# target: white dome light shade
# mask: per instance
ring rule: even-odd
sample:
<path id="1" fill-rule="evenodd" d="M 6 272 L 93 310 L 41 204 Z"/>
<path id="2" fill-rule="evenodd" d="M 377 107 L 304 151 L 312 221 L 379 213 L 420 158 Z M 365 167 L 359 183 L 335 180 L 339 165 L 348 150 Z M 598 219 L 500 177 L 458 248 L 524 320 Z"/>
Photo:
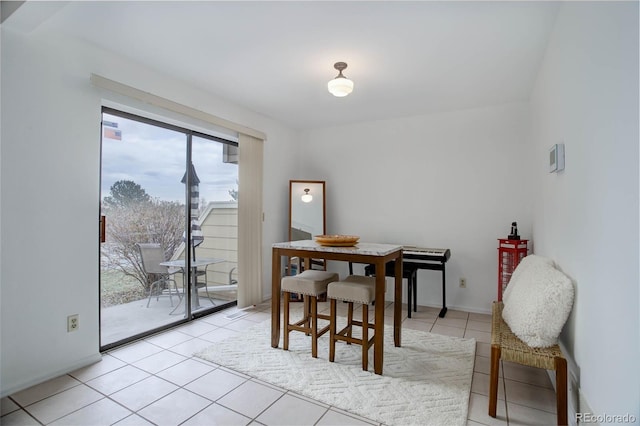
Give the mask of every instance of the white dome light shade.
<path id="1" fill-rule="evenodd" d="M 301 200 L 306 203 L 308 203 L 312 201 L 313 197 L 311 194 L 309 194 L 310 189 L 306 188 L 305 187 L 304 192 L 306 193 L 301 196 Z"/>
<path id="2" fill-rule="evenodd" d="M 337 97 L 343 97 L 349 95 L 353 91 L 354 83 L 350 80 L 344 77 L 338 77 L 329 81 L 327 85 L 328 87 L 328 91 L 332 94 Z"/>
<path id="3" fill-rule="evenodd" d="M 328 91 L 332 94 L 337 97 L 343 97 L 348 95 L 353 91 L 354 83 L 343 75 L 342 71 L 347 68 L 347 64 L 344 62 L 338 62 L 334 64 L 334 68 L 340 72 L 334 79 L 329 81 L 327 85 Z"/>

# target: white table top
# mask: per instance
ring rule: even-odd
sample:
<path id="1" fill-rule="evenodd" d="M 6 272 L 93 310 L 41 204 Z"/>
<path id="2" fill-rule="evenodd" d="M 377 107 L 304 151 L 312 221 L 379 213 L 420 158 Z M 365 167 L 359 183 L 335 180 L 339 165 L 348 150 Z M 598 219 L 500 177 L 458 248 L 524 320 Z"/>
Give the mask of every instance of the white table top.
<path id="1" fill-rule="evenodd" d="M 402 249 L 402 245 L 384 244 L 360 242 L 354 246 L 348 247 L 339 247 L 323 246 L 312 240 L 302 240 L 298 241 L 294 241 L 274 243 L 271 248 L 290 249 L 298 249 L 310 251 L 321 252 L 360 254 L 364 255 L 383 256 Z"/>
<path id="2" fill-rule="evenodd" d="M 195 260 L 192 259 L 191 264 L 192 268 L 204 266 L 211 264 L 222 263 L 220 262 L 225 262 L 225 259 L 215 258 L 198 258 Z M 177 268 L 185 268 L 185 259 L 177 259 L 175 260 L 161 262 L 160 265 Z"/>

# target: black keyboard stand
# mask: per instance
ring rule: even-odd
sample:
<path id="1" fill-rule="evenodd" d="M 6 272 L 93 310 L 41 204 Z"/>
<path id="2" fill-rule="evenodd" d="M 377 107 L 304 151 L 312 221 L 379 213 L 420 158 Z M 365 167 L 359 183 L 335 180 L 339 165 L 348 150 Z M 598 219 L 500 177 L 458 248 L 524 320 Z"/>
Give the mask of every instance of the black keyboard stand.
<path id="1" fill-rule="evenodd" d="M 417 312 L 417 272 L 419 269 L 438 270 L 442 272 L 442 309 L 440 310 L 439 317 L 444 318 L 447 312 L 446 301 L 446 286 L 445 263 L 433 263 L 409 262 L 403 261 L 403 274 L 402 278 L 406 278 L 408 285 L 408 318 L 412 317 L 412 303 L 413 305 L 413 312 Z M 394 262 L 390 262 L 386 264 L 385 276 L 391 277 L 395 276 Z M 374 265 L 370 264 L 365 267 L 365 275 L 371 276 L 376 274 Z"/>

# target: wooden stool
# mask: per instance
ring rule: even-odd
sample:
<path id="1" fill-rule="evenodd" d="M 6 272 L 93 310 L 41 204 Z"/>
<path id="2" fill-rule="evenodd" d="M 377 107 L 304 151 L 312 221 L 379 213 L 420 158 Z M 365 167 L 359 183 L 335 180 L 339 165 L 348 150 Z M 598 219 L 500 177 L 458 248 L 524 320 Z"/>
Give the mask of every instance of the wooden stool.
<path id="1" fill-rule="evenodd" d="M 503 302 L 494 302 L 492 312 L 491 361 L 490 378 L 489 413 L 490 417 L 496 417 L 498 387 L 499 365 L 500 359 L 524 365 L 556 371 L 557 413 L 557 425 L 568 425 L 567 402 L 567 363 L 558 345 L 546 348 L 532 348 L 516 336 L 502 318 Z"/>
<path id="2" fill-rule="evenodd" d="M 283 307 L 284 313 L 284 338 L 283 349 L 288 351 L 289 343 L 289 331 L 300 331 L 312 336 L 312 356 L 317 359 L 317 339 L 329 330 L 329 325 L 318 331 L 317 318 L 329 320 L 329 316 L 317 313 L 317 297 L 327 291 L 328 284 L 339 279 L 339 275 L 328 271 L 310 270 L 306 270 L 300 274 L 293 276 L 287 276 L 282 278 L 281 283 L 281 288 L 283 292 L 284 303 Z M 304 295 L 304 311 L 303 318 L 298 322 L 291 324 L 289 319 L 290 313 L 290 293 L 298 293 Z"/>
<path id="3" fill-rule="evenodd" d="M 330 362 L 334 362 L 335 356 L 335 344 L 338 340 L 347 342 L 347 344 L 355 343 L 362 346 L 362 370 L 368 370 L 368 350 L 373 345 L 374 337 L 369 338 L 368 328 L 374 329 L 376 325 L 368 323 L 368 305 L 372 304 L 375 299 L 375 278 L 363 276 L 351 275 L 343 281 L 331 282 L 327 288 L 327 294 L 330 301 L 330 349 L 329 358 Z M 336 307 L 337 300 L 348 302 L 348 306 L 347 325 L 340 332 L 336 331 L 337 325 L 337 318 Z M 353 302 L 362 304 L 362 321 L 353 321 Z M 354 325 L 362 327 L 362 339 L 352 338 L 352 329 Z"/>

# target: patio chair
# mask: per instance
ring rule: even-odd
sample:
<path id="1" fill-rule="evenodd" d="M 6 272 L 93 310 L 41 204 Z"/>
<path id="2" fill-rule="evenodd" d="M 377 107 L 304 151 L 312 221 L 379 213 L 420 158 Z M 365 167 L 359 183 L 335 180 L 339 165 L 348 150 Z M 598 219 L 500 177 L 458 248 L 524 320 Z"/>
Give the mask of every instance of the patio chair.
<path id="1" fill-rule="evenodd" d="M 229 271 L 228 276 L 229 281 L 227 285 L 208 285 L 209 281 L 208 274 L 214 272 L 208 270 L 211 265 L 207 265 L 204 271 L 197 270 L 197 277 L 204 276 L 206 281 L 197 281 L 197 288 L 199 289 L 204 288 L 206 293 L 207 297 L 213 306 L 218 306 L 213 297 L 211 296 L 210 291 L 214 293 L 218 292 L 237 291 L 238 285 L 238 281 L 233 278 L 233 274 L 237 267 L 234 267 Z"/>
<path id="2" fill-rule="evenodd" d="M 196 287 L 199 291 L 199 289 L 204 289 L 206 293 L 206 296 L 214 307 L 216 304 L 209 293 L 208 282 L 208 269 L 210 265 L 207 265 L 204 270 L 196 269 Z M 202 277 L 204 277 L 204 281 L 201 280 Z"/>
<path id="3" fill-rule="evenodd" d="M 137 246 L 139 250 L 142 262 L 142 266 L 146 275 L 155 274 L 159 278 L 150 285 L 147 307 L 148 309 L 152 295 L 156 294 L 156 300 L 159 300 L 160 295 L 169 295 L 171 305 L 173 308 L 173 296 L 176 295 L 181 301 L 182 297 L 178 289 L 176 281 L 172 277 L 179 269 L 173 270 L 166 266 L 160 265 L 160 263 L 165 261 L 163 250 L 159 244 L 149 243 L 138 243 Z M 170 286 L 173 282 L 173 288 Z M 164 293 L 167 289 L 167 294 Z"/>
<path id="4" fill-rule="evenodd" d="M 238 268 L 234 267 L 229 271 L 229 278 L 228 285 L 237 285 L 238 283 L 238 281 L 237 280 L 233 278 L 233 275 L 234 271 Z"/>

